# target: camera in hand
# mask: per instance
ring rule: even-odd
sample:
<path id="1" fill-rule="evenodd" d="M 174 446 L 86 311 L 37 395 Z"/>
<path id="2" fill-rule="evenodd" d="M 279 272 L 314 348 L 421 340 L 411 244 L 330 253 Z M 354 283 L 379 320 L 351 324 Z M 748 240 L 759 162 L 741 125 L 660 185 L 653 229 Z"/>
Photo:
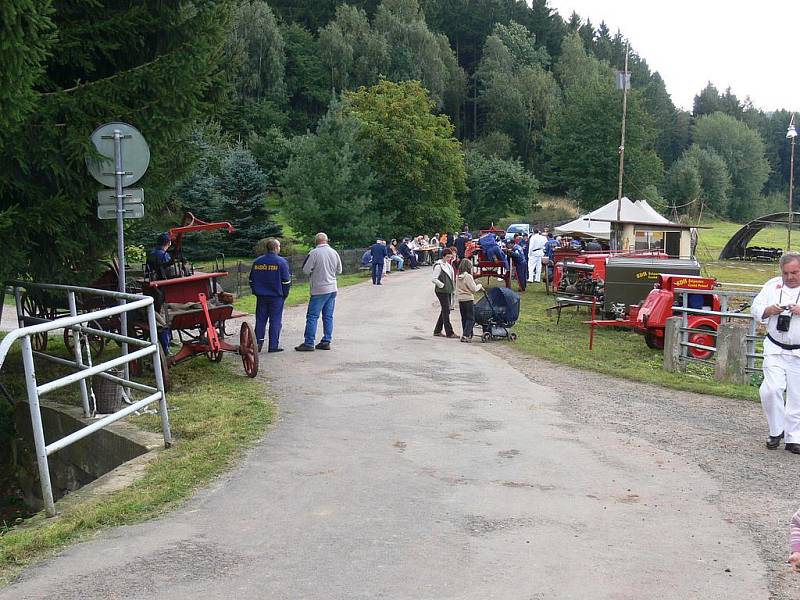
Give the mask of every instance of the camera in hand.
<path id="1" fill-rule="evenodd" d="M 791 314 L 781 314 L 777 316 L 776 330 L 782 332 L 787 332 L 790 330 L 791 318 Z"/>

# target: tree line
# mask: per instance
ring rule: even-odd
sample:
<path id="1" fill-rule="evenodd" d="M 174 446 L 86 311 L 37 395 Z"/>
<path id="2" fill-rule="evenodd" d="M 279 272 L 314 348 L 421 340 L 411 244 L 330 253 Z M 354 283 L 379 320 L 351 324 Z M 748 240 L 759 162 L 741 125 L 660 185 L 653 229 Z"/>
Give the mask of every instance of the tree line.
<path id="1" fill-rule="evenodd" d="M 508 214 L 527 215 L 539 190 L 570 197 L 587 210 L 616 197 L 622 93 L 615 83 L 629 43 L 622 33 L 574 14 L 565 19 L 541 0 L 323 0 L 224 0 L 64 3 L 47 0 L 5 0 L 0 30 L 0 233 L 7 241 L 7 259 L 0 268 L 5 277 L 25 274 L 57 279 L 83 271 L 113 247 L 112 226 L 93 217 L 96 187 L 83 168 L 90 132 L 101 122 L 120 119 L 138 126 L 150 143 L 153 160 L 145 180 L 147 219 L 128 225 L 132 238 L 144 240 L 189 208 L 205 219 L 230 220 L 239 230 L 227 252 L 246 253 L 261 236 L 281 234 L 272 211 L 277 205 L 296 234 L 305 240 L 322 228 L 343 245 L 361 245 L 375 238 L 456 229 L 465 221 L 477 228 Z M 740 221 L 782 208 L 788 191 L 789 149 L 784 137 L 790 114 L 785 109 L 767 113 L 728 90 L 720 92 L 711 83 L 696 95 L 692 112 L 676 109 L 660 76 L 630 47 L 631 90 L 629 94 L 624 193 L 649 200 L 669 216 L 685 214 L 694 219 L 710 213 Z M 221 241 L 196 239 L 197 252 L 213 256 Z"/>

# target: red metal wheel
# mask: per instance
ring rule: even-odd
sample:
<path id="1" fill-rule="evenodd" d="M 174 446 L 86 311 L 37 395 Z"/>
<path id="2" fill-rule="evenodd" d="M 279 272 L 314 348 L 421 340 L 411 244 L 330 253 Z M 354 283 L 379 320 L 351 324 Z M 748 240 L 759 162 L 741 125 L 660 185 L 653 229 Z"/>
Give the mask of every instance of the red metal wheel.
<path id="1" fill-rule="evenodd" d="M 688 341 L 692 343 L 715 347 L 716 343 L 716 337 L 713 335 L 714 329 L 707 325 L 701 325 L 697 329 L 704 330 L 701 332 L 695 332 L 690 334 Z M 689 352 L 692 357 L 698 359 L 708 359 L 715 353 L 712 351 L 706 350 L 698 348 L 690 347 Z"/>
<path id="2" fill-rule="evenodd" d="M 242 324 L 240 331 L 240 337 L 239 352 L 242 358 L 243 365 L 246 375 L 252 378 L 256 376 L 258 372 L 259 362 L 259 354 L 255 335 L 253 329 L 250 324 L 246 322 Z"/>

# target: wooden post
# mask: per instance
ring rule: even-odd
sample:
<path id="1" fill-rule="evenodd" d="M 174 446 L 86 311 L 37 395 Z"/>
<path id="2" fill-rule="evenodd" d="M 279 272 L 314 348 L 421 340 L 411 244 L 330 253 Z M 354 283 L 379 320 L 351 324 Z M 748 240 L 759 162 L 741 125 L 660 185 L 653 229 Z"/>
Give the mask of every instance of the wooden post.
<path id="1" fill-rule="evenodd" d="M 664 339 L 663 364 L 664 370 L 670 372 L 677 372 L 682 371 L 684 367 L 681 360 L 681 347 L 680 343 L 682 336 L 681 334 L 682 316 L 671 317 L 666 319 Z"/>
<path id="2" fill-rule="evenodd" d="M 715 358 L 715 379 L 728 383 L 743 384 L 747 382 L 747 373 L 745 369 L 747 365 L 746 349 L 747 345 L 746 341 L 747 329 L 732 323 L 724 323 L 719 326 L 717 334 L 717 350 Z"/>

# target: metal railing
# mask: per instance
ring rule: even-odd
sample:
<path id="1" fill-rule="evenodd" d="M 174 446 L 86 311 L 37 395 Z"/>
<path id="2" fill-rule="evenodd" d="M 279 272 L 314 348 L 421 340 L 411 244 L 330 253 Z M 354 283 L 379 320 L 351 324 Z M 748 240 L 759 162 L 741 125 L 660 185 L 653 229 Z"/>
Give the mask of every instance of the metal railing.
<path id="1" fill-rule="evenodd" d="M 48 456 L 93 433 L 153 403 L 158 401 L 165 446 L 171 446 L 171 437 L 153 301 L 151 297 L 83 287 L 15 281 L 9 284 L 15 297 L 19 328 L 8 333 L 0 344 L 0 370 L 11 347 L 17 340 L 21 340 L 25 379 L 43 500 L 48 517 L 56 514 L 49 472 Z M 85 418 L 92 416 L 86 379 L 96 375 L 123 386 L 126 390 L 135 389 L 148 395 L 137 401 L 130 401 L 129 405 L 49 444 L 45 440 L 39 399 L 43 395 L 63 387 L 78 383 Z M 69 315 L 55 318 L 25 314 L 22 289 L 25 293 L 42 292 L 54 296 L 61 291 L 65 294 Z M 31 337 L 60 329 L 72 329 L 74 361 L 54 356 L 33 349 Z M 99 328 L 86 326 L 90 322 L 110 324 L 128 314 L 146 308 L 149 340 L 122 335 Z M 156 385 L 154 387 L 130 380 L 127 368 L 122 378 L 105 372 L 115 367 L 127 366 L 131 361 L 152 356 Z M 120 343 L 123 349 L 122 355 L 93 366 L 88 335 L 112 339 Z M 37 383 L 34 358 L 73 368 L 75 372 L 45 383 Z M 93 296 L 119 302 L 116 306 L 78 313 L 77 295 L 84 299 Z M 128 345 L 140 348 L 127 354 Z"/>
<path id="2" fill-rule="evenodd" d="M 673 307 L 673 312 L 680 313 L 682 317 L 680 347 L 681 345 L 680 360 L 685 361 L 691 361 L 708 364 L 714 364 L 713 354 L 716 350 L 716 345 L 710 346 L 689 341 L 692 333 L 702 333 L 716 338 L 717 332 L 704 329 L 689 328 L 689 315 L 717 317 L 723 322 L 727 322 L 737 319 L 745 319 L 749 321 L 746 339 L 746 372 L 758 372 L 755 363 L 757 359 L 764 358 L 762 354 L 756 352 L 756 344 L 759 337 L 756 333 L 757 323 L 749 311 L 745 312 L 729 311 L 730 298 L 754 298 L 758 293 L 738 290 L 702 290 L 679 288 L 674 292 L 681 295 L 681 305 Z M 720 311 L 715 311 L 707 308 L 699 309 L 690 308 L 688 303 L 689 295 L 719 296 L 720 302 Z M 713 353 L 707 359 L 694 357 L 690 351 L 692 348 Z M 761 287 L 755 286 L 743 285 L 740 287 Z"/>

